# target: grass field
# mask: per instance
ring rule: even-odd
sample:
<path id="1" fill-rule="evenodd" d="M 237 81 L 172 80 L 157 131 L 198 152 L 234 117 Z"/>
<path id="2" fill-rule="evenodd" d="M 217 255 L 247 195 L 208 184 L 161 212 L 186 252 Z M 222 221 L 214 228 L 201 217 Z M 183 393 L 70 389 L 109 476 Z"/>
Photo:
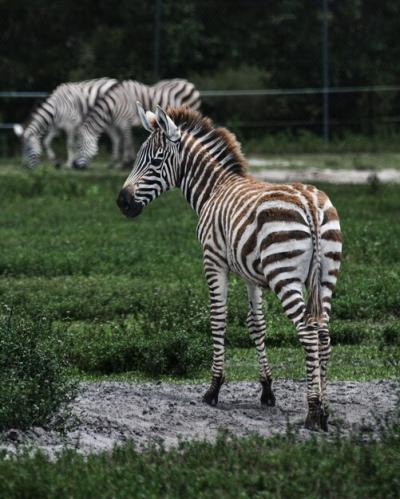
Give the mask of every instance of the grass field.
<path id="1" fill-rule="evenodd" d="M 79 379 L 166 379 L 178 382 L 208 379 L 211 354 L 208 314 L 208 295 L 202 269 L 201 251 L 195 235 L 196 219 L 177 190 L 166 194 L 149 206 L 137 220 L 129 221 L 121 216 L 114 201 L 126 174 L 93 169 L 86 172 L 53 171 L 42 167 L 30 173 L 12 165 L 4 165 L 0 170 L 0 301 L 5 315 L 12 308 L 14 319 L 46 320 L 70 363 L 69 376 Z M 223 497 L 269 496 L 394 497 L 398 489 L 399 435 L 395 426 L 381 442 L 294 442 L 291 436 L 265 441 L 259 439 L 223 441 L 218 445 L 190 444 L 178 451 L 149 451 L 141 455 L 128 448 L 84 461 L 73 453 L 50 465 L 44 458 L 23 456 L 0 462 L 0 494 L 4 497 L 87 497 L 99 490 L 105 491 L 103 497 L 126 497 L 130 494 L 143 497 L 209 497 L 214 489 Z M 400 369 L 400 259 L 400 186 L 327 186 L 322 186 L 337 207 L 341 218 L 344 237 L 344 260 L 333 305 L 332 326 L 333 354 L 328 375 L 330 379 L 360 380 L 398 378 Z M 227 364 L 228 379 L 256 379 L 257 373 L 255 353 L 245 328 L 247 298 L 244 284 L 232 275 L 230 282 Z M 278 377 L 304 378 L 303 354 L 292 326 L 283 315 L 274 296 L 265 294 L 265 311 L 268 329 L 267 340 L 273 372 Z M 309 468 L 320 474 L 318 480 L 308 473 Z"/>
<path id="2" fill-rule="evenodd" d="M 157 200 L 134 222 L 121 216 L 114 202 L 125 174 L 90 171 L 82 173 L 40 170 L 30 173 L 17 169 L 11 173 L 2 173 L 0 186 L 2 221 L 0 232 L 1 260 L 0 300 L 18 315 L 47 317 L 64 342 L 73 366 L 82 373 L 89 375 L 134 372 L 140 375 L 199 375 L 203 378 L 209 362 L 208 294 L 202 270 L 201 251 L 195 235 L 196 218 L 178 191 L 169 192 Z M 333 343 L 342 345 L 335 353 L 337 366 L 344 363 L 349 377 L 368 379 L 395 376 L 396 364 L 391 359 L 398 348 L 400 269 L 399 186 L 382 186 L 376 191 L 367 186 L 324 186 L 340 213 L 344 238 L 344 261 L 333 306 L 332 327 Z M 227 338 L 229 366 L 233 376 L 253 377 L 251 343 L 245 330 L 246 296 L 244 284 L 233 276 L 230 283 L 229 319 Z M 278 350 L 270 355 L 281 376 L 290 375 L 303 376 L 302 370 L 294 368 L 293 362 L 285 362 L 285 356 L 301 363 L 302 353 L 292 326 L 282 313 L 274 295 L 265 294 L 265 308 L 268 330 L 267 343 L 272 348 L 286 347 L 285 354 Z M 137 356 L 149 337 L 156 346 L 151 352 L 161 357 L 155 361 Z M 348 366 L 349 351 L 362 343 L 363 349 L 357 350 L 357 361 Z M 190 347 L 201 357 L 193 363 L 185 357 L 185 348 Z M 171 341 L 178 350 L 178 359 L 162 359 L 169 356 Z M 330 375 L 343 380 L 343 370 L 332 365 Z M 181 360 L 182 366 L 173 366 Z"/>

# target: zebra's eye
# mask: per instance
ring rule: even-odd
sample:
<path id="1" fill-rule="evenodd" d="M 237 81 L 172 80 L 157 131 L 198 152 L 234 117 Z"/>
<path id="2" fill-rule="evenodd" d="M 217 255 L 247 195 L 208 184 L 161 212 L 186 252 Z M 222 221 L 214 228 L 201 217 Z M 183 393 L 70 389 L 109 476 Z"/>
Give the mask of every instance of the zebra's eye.
<path id="1" fill-rule="evenodd" d="M 164 158 L 153 158 L 151 162 L 153 166 L 158 166 L 162 163 L 163 159 Z"/>

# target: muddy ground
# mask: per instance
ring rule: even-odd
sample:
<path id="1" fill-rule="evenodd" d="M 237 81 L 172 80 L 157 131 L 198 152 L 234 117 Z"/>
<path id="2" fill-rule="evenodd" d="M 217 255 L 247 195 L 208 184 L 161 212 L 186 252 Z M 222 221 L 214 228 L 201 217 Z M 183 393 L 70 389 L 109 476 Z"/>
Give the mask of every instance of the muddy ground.
<path id="1" fill-rule="evenodd" d="M 38 446 L 51 456 L 64 447 L 75 448 L 84 454 L 110 449 L 115 445 L 131 440 L 139 447 L 154 443 L 163 443 L 167 447 L 175 445 L 182 439 L 215 439 L 219 429 L 224 429 L 235 435 L 248 435 L 253 432 L 266 436 L 285 432 L 289 423 L 302 438 L 311 433 L 303 428 L 303 422 L 306 411 L 305 382 L 279 379 L 274 384 L 277 403 L 276 408 L 262 408 L 259 403 L 260 387 L 257 382 L 229 382 L 222 387 L 218 407 L 210 407 L 202 403 L 201 398 L 207 386 L 203 384 L 179 384 L 155 383 L 137 384 L 114 382 L 82 383 L 80 396 L 72 404 L 72 412 L 80 421 L 63 435 L 59 432 L 36 428 L 25 432 L 10 430 L 2 435 L 1 447 L 14 451 L 21 446 Z M 380 432 L 377 418 L 393 413 L 398 399 L 400 384 L 392 381 L 371 382 L 331 382 L 328 389 L 332 415 L 329 422 L 331 435 L 339 432 L 343 435 L 360 430 L 368 434 Z"/>

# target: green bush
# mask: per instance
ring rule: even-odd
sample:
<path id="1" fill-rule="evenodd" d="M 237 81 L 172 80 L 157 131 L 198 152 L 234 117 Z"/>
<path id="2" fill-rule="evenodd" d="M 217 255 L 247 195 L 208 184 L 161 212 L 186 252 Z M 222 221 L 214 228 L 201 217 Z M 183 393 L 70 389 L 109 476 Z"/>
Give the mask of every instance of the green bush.
<path id="1" fill-rule="evenodd" d="M 153 376 L 162 375 L 184 375 L 195 374 L 199 369 L 211 366 L 211 341 L 203 334 L 177 327 L 172 330 L 157 327 L 153 324 L 147 324 L 141 319 L 129 318 L 117 323 L 93 323 L 75 322 L 69 325 L 65 323 L 58 323 L 56 329 L 62 334 L 65 352 L 72 364 L 85 372 L 106 374 L 130 371 L 140 372 Z"/>
<path id="2" fill-rule="evenodd" d="M 59 343 L 56 339 L 47 321 L 41 318 L 35 321 L 20 319 L 14 319 L 9 315 L 0 317 L 0 430 L 11 428 L 26 428 L 33 425 L 44 425 L 50 422 L 54 415 L 68 403 L 76 392 L 76 383 L 72 382 L 67 378 L 65 369 L 66 365 Z"/>

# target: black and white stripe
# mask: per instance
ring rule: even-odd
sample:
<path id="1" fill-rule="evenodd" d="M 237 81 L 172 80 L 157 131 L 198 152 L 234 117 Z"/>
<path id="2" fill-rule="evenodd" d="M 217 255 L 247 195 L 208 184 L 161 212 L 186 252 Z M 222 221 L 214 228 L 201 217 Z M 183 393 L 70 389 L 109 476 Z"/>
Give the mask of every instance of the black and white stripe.
<path id="1" fill-rule="evenodd" d="M 140 101 L 150 108 L 159 105 L 163 107 L 172 106 L 185 106 L 193 110 L 200 109 L 200 94 L 193 84 L 183 79 L 173 79 L 171 80 L 163 80 L 152 86 L 148 86 L 137 81 L 127 80 L 112 88 L 102 99 L 98 99 L 96 105 L 91 111 L 79 131 L 78 152 L 75 161 L 77 167 L 85 167 L 92 158 L 97 154 L 99 138 L 106 128 L 112 126 L 117 130 L 122 144 L 121 149 L 121 155 L 119 163 L 123 166 L 131 166 L 136 154 L 131 131 L 132 127 L 141 126 L 136 102 Z"/>
<path id="2" fill-rule="evenodd" d="M 61 130 L 65 132 L 67 140 L 67 166 L 72 166 L 75 153 L 75 143 L 76 133 L 90 110 L 96 103 L 98 99 L 102 97 L 114 86 L 118 83 L 116 79 L 104 78 L 78 82 L 60 84 L 44 102 L 39 105 L 32 113 L 25 128 L 20 125 L 14 125 L 14 131 L 22 139 L 22 153 L 24 163 L 29 167 L 35 167 L 39 162 L 43 146 L 50 161 L 57 166 L 61 165 L 51 145 L 52 140 Z M 113 149 L 117 148 L 115 131 L 110 127 L 107 131 L 113 143 Z"/>
<path id="3" fill-rule="evenodd" d="M 261 403 L 268 405 L 275 405 L 271 373 L 265 350 L 265 323 L 262 313 L 262 289 L 272 290 L 280 301 L 286 315 L 296 327 L 299 339 L 304 349 L 306 363 L 308 411 L 306 426 L 312 429 L 327 429 L 328 409 L 326 394 L 326 369 L 330 354 L 329 320 L 332 294 L 334 290 L 340 265 L 342 243 L 338 214 L 326 194 L 312 186 L 300 184 L 276 184 L 257 182 L 245 172 L 246 164 L 234 136 L 225 129 L 215 128 L 210 120 L 181 108 L 168 110 L 168 114 L 158 107 L 156 114 L 139 109 L 143 125 L 151 134 L 139 151 L 136 162 L 119 195 L 117 202 L 122 212 L 129 217 L 135 217 L 157 196 L 172 187 L 178 187 L 199 217 L 197 232 L 203 251 L 205 273 L 209 288 L 211 304 L 210 311 L 213 347 L 212 383 L 204 398 L 207 403 L 216 405 L 224 374 L 224 341 L 227 310 L 227 292 L 228 272 L 235 272 L 247 283 L 249 303 L 247 324 L 258 354 L 260 379 L 262 386 Z"/>

